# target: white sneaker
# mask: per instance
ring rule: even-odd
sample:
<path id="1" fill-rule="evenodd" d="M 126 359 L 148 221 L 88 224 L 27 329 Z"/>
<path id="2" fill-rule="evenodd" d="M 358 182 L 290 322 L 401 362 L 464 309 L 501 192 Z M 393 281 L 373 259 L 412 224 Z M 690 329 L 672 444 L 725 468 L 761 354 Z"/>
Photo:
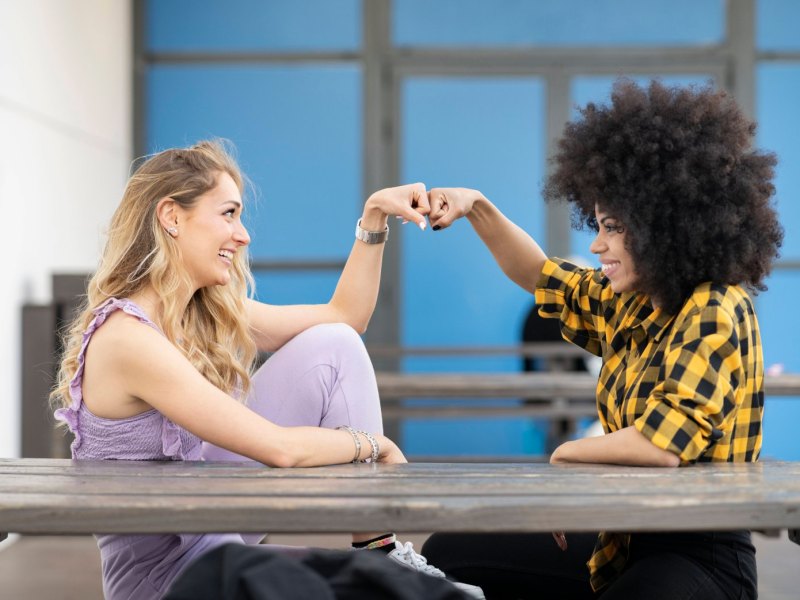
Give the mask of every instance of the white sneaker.
<path id="1" fill-rule="evenodd" d="M 485 600 L 485 596 L 481 588 L 476 586 L 452 580 L 446 576 L 444 572 L 432 565 L 428 564 L 427 559 L 414 551 L 412 543 L 408 542 L 402 545 L 398 542 L 395 542 L 395 549 L 386 555 L 392 560 L 405 567 L 430 576 L 445 579 L 471 597 L 477 600 Z"/>

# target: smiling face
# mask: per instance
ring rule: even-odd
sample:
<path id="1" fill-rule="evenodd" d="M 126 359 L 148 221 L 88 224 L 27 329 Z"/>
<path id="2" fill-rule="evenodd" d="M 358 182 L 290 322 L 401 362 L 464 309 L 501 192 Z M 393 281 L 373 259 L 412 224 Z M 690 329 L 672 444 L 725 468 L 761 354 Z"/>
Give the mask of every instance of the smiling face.
<path id="1" fill-rule="evenodd" d="M 174 214 L 178 233 L 175 239 L 180 248 L 183 259 L 183 265 L 190 274 L 196 288 L 229 284 L 233 258 L 237 251 L 249 244 L 250 238 L 241 220 L 243 206 L 240 191 L 231 176 L 224 172 L 219 174 L 215 187 L 198 197 L 194 205 L 189 210 L 176 205 Z"/>
<path id="2" fill-rule="evenodd" d="M 626 232 L 624 225 L 615 216 L 605 213 L 596 205 L 595 214 L 598 226 L 598 232 L 590 247 L 591 252 L 598 255 L 603 273 L 609 280 L 613 291 L 617 293 L 637 291 L 638 274 L 632 257 L 625 244 Z"/>

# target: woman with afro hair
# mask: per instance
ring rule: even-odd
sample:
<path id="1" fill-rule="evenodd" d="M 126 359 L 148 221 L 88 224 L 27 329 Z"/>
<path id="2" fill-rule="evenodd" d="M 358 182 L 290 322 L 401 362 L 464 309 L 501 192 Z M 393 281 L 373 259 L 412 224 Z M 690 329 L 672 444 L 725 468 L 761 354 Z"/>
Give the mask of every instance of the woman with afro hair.
<path id="1" fill-rule="evenodd" d="M 755 128 L 726 93 L 708 88 L 668 87 L 654 80 L 646 89 L 624 79 L 615 83 L 609 105 L 588 104 L 564 131 L 544 193 L 548 201 L 568 201 L 573 207 L 574 225 L 598 232 L 589 249 L 598 256 L 600 268 L 582 268 L 560 259 L 547 257 L 534 240 L 508 219 L 481 192 L 460 188 L 431 189 L 429 218 L 436 232 L 465 216 L 510 279 L 535 295 L 541 316 L 559 319 L 563 338 L 603 358 L 597 388 L 597 408 L 606 435 L 566 442 L 553 452 L 550 463 L 601 463 L 663 467 L 700 462 L 752 462 L 759 459 L 763 405 L 763 365 L 761 341 L 750 292 L 761 291 L 784 235 L 771 201 L 776 158 L 751 148 Z M 570 534 L 568 543 L 564 535 L 516 534 L 434 534 L 424 547 L 425 556 L 456 577 L 482 587 L 488 598 L 597 598 L 610 599 L 755 598 L 757 594 L 755 554 L 748 531 Z"/>

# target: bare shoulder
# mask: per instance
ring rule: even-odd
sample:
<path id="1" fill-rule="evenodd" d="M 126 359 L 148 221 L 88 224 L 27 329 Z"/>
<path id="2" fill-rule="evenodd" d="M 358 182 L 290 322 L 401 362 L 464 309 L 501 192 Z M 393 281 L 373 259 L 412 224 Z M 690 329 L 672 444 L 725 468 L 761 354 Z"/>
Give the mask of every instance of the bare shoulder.
<path id="1" fill-rule="evenodd" d="M 96 415 L 108 418 L 126 418 L 150 409 L 149 405 L 135 395 L 127 383 L 131 378 L 146 377 L 144 356 L 154 356 L 169 350 L 171 344 L 159 332 L 137 318 L 122 311 L 114 311 L 93 334 L 86 351 L 83 380 L 83 398 L 88 408 Z"/>
<path id="2" fill-rule="evenodd" d="M 87 349 L 87 355 L 90 348 L 94 348 L 96 354 L 99 349 L 102 355 L 112 358 L 124 357 L 128 353 L 146 352 L 156 346 L 163 344 L 171 345 L 168 340 L 150 325 L 123 311 L 118 310 L 107 317 L 106 321 L 94 333 Z"/>

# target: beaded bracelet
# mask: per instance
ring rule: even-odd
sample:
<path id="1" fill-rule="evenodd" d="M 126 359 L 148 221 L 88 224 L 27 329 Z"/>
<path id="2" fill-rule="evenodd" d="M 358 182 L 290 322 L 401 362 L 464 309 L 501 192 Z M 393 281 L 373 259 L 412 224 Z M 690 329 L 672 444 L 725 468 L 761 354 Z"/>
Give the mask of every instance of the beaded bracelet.
<path id="1" fill-rule="evenodd" d="M 351 435 L 353 439 L 356 448 L 355 455 L 352 461 L 354 463 L 359 462 L 360 458 L 361 448 L 361 442 L 356 432 L 351 426 L 343 425 L 336 428 L 338 430 L 344 430 L 348 431 Z"/>
<path id="2" fill-rule="evenodd" d="M 364 431 L 358 431 L 357 433 L 364 435 L 367 439 L 371 446 L 372 450 L 370 459 L 372 463 L 376 463 L 380 455 L 380 448 L 378 443 L 374 436 Z"/>

